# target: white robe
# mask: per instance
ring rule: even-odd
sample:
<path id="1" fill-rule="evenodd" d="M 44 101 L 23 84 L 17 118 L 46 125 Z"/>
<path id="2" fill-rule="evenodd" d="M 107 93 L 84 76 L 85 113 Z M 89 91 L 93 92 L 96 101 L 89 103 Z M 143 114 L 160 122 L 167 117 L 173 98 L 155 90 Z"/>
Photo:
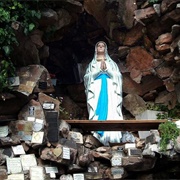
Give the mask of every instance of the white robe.
<path id="1" fill-rule="evenodd" d="M 101 88 L 101 79 L 99 79 L 95 80 L 95 79 L 99 74 L 103 73 L 107 73 L 110 77 L 111 78 L 107 78 L 108 98 L 108 111 L 107 120 L 122 120 L 123 118 L 121 109 L 122 107 L 122 89 L 121 83 L 122 85 L 121 75 L 118 71 L 114 71 L 108 70 L 108 66 L 111 66 L 107 63 L 106 62 L 107 67 L 107 71 L 104 72 L 100 70 L 100 62 L 98 62 L 92 67 L 94 67 L 92 72 L 86 73 L 86 75 L 84 77 L 86 84 L 85 86 L 86 88 L 87 103 L 89 115 L 89 120 L 98 120 L 98 118 L 95 114 L 95 112 L 97 105 L 98 100 Z M 94 69 L 97 69 L 98 69 L 99 73 L 96 72 L 98 71 Z"/>
<path id="2" fill-rule="evenodd" d="M 101 88 L 101 79 L 96 79 L 100 74 L 105 73 L 110 77 L 107 80 L 108 102 L 108 106 L 107 119 L 105 120 L 123 120 L 122 109 L 122 76 L 116 63 L 111 59 L 107 53 L 106 54 L 106 63 L 107 69 L 103 72 L 100 68 L 100 62 L 96 61 L 96 55 L 90 63 L 86 71 L 84 78 L 85 91 L 87 99 L 87 105 L 89 116 L 89 120 L 98 120 L 98 118 L 96 114 L 96 110 L 99 96 Z M 113 143 L 117 143 L 121 142 L 121 139 L 122 135 L 120 131 L 104 131 L 104 132 L 103 136 L 101 136 L 96 132 L 95 131 L 93 135 L 97 138 L 105 145 L 109 145 L 109 142 Z"/>

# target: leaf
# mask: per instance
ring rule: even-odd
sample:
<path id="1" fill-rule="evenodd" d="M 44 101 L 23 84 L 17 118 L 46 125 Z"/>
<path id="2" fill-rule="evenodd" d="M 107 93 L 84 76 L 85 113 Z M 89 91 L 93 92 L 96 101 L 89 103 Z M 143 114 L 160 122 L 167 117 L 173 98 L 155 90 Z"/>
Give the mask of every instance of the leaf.
<path id="1" fill-rule="evenodd" d="M 36 16 L 39 20 L 41 17 L 41 13 L 39 11 L 37 14 L 36 12 Z"/>
<path id="2" fill-rule="evenodd" d="M 35 25 L 36 24 L 30 23 L 29 26 L 29 31 L 32 31 L 34 29 Z"/>
<path id="3" fill-rule="evenodd" d="M 28 33 L 28 29 L 26 28 L 24 28 L 24 32 L 26 36 Z"/>
<path id="4" fill-rule="evenodd" d="M 33 18 L 34 17 L 36 13 L 36 11 L 35 10 L 31 10 L 31 14 Z"/>
<path id="5" fill-rule="evenodd" d="M 9 55 L 10 53 L 10 46 L 3 46 L 3 50 L 4 50 L 6 55 Z"/>

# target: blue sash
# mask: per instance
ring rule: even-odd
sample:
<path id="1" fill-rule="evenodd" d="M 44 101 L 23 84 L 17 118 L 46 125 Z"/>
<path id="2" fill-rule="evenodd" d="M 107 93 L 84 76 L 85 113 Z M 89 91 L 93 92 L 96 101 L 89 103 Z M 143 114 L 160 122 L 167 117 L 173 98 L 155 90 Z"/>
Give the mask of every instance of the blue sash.
<path id="1" fill-rule="evenodd" d="M 101 79 L 101 88 L 98 100 L 97 106 L 96 108 L 96 112 L 95 112 L 98 117 L 98 120 L 104 121 L 107 120 L 108 110 L 108 93 L 107 82 L 107 78 L 111 78 L 106 74 L 101 74 L 94 80 Z M 98 131 L 98 133 L 101 137 L 102 135 L 103 137 L 104 131 Z"/>

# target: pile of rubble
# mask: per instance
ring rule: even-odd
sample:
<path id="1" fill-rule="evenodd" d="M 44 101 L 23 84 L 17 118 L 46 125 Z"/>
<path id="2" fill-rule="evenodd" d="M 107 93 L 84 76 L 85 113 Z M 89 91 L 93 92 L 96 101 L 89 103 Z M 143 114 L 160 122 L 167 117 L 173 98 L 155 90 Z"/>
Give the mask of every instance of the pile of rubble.
<path id="1" fill-rule="evenodd" d="M 35 180 L 40 179 L 89 179 L 122 179 L 129 176 L 129 172 L 136 172 L 147 171 L 153 169 L 156 163 L 157 158 L 156 153 L 160 154 L 159 147 L 160 138 L 158 130 L 151 130 L 150 135 L 143 139 L 139 137 L 134 132 L 135 142 L 125 142 L 121 144 L 111 144 L 111 146 L 104 146 L 94 137 L 89 133 L 85 133 L 80 129 L 71 129 L 70 125 L 63 120 L 59 120 L 59 113 L 54 109 L 57 105 L 56 100 L 42 93 L 40 93 L 37 101 L 31 100 L 23 109 L 20 113 L 18 120 L 4 123 L 0 128 L 0 142 L 1 140 L 0 159 L 1 166 L 0 175 L 1 179 L 16 179 L 20 180 L 27 179 Z M 179 149 L 170 144 L 167 151 L 164 155 L 171 156 L 178 156 Z M 42 101 L 44 97 L 49 98 L 49 103 Z"/>

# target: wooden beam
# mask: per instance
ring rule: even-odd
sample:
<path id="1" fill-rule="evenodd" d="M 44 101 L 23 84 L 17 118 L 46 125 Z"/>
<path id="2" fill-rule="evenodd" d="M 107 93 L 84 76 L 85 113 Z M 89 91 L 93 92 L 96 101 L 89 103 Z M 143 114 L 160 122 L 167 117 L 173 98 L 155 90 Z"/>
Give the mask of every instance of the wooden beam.
<path id="1" fill-rule="evenodd" d="M 71 127 L 81 128 L 86 131 L 95 131 L 99 130 L 112 131 L 144 131 L 154 129 L 158 129 L 159 124 L 162 123 L 166 122 L 168 120 L 108 120 L 104 121 L 92 120 L 64 120 L 71 125 Z"/>
<path id="2" fill-rule="evenodd" d="M 17 115 L 0 115 L 0 124 L 6 122 L 14 121 L 17 120 Z"/>

